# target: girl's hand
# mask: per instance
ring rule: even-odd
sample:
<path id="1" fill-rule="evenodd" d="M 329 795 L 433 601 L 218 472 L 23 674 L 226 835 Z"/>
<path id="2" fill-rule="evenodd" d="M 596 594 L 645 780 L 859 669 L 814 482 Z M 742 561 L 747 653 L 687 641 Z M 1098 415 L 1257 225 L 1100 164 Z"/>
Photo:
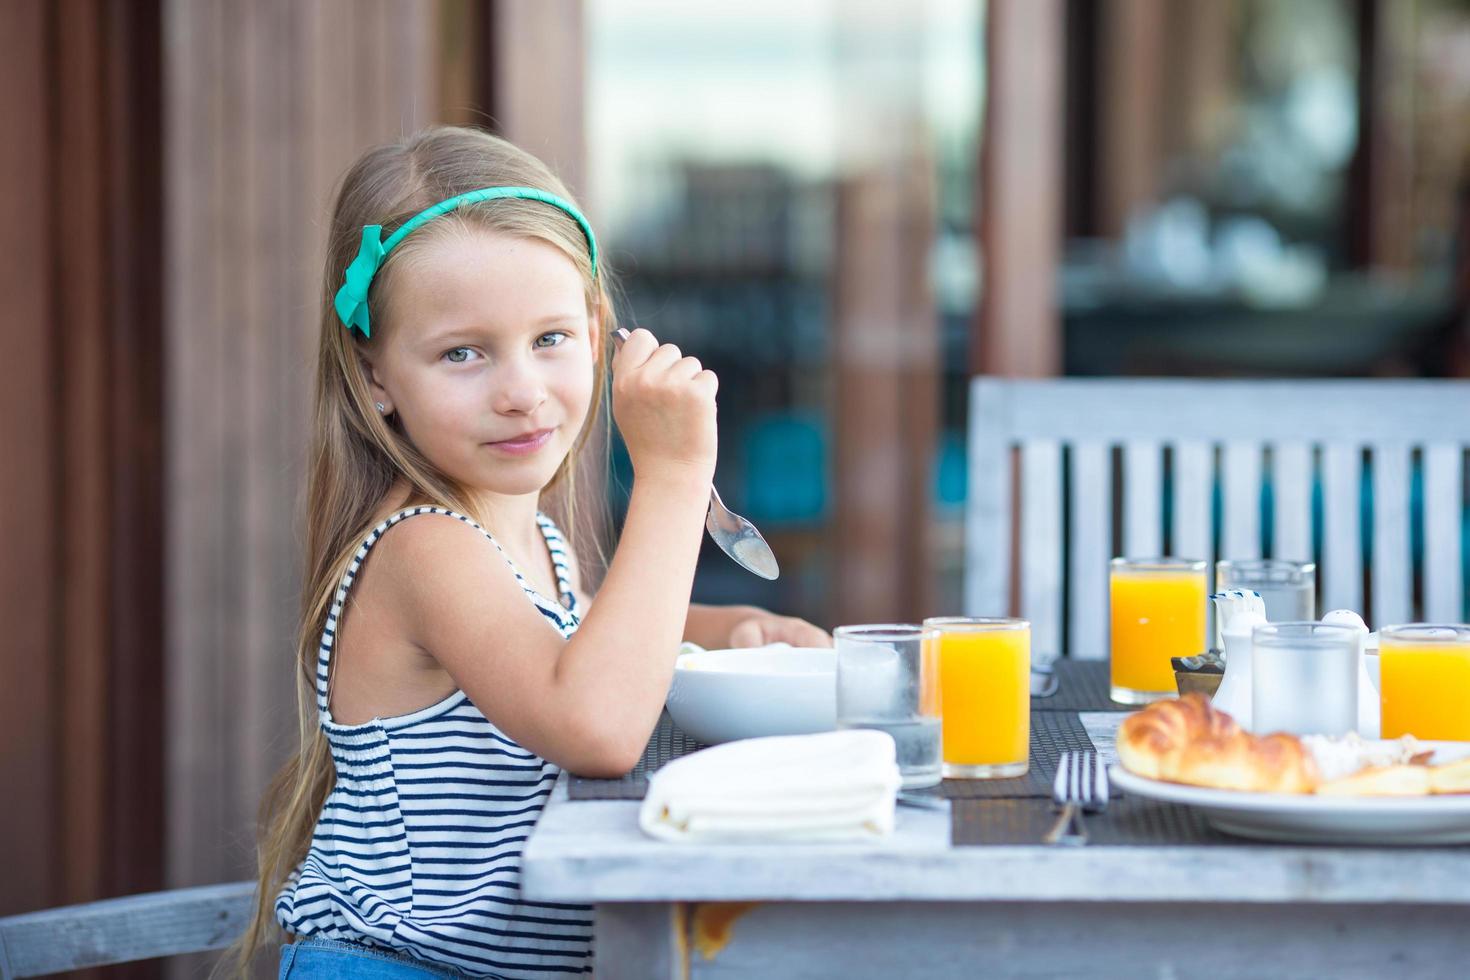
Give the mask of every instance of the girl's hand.
<path id="1" fill-rule="evenodd" d="M 833 643 L 832 636 L 817 626 L 798 618 L 779 616 L 762 611 L 757 614 L 741 620 L 730 631 L 729 644 L 731 648 L 759 647 L 772 643 L 783 642 L 796 647 L 831 647 Z"/>
<path id="2" fill-rule="evenodd" d="M 691 475 L 700 482 L 712 481 L 715 466 L 717 439 L 715 395 L 718 387 L 716 376 L 693 357 L 684 357 L 674 344 L 659 345 L 649 330 L 635 329 L 613 359 L 612 409 L 638 478 L 668 474 Z"/>

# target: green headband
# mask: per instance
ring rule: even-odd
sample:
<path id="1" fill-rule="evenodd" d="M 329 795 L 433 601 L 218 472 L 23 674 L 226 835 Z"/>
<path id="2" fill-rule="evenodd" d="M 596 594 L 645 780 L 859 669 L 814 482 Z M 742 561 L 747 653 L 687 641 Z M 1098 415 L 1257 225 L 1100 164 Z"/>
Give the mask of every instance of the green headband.
<path id="1" fill-rule="evenodd" d="M 362 230 L 362 240 L 358 254 L 344 273 L 344 283 L 335 296 L 334 306 L 340 321 L 350 330 L 356 327 L 365 338 L 370 336 L 368 293 L 374 277 L 390 252 L 410 234 L 426 223 L 461 206 L 490 200 L 514 198 L 540 201 L 562 210 L 578 223 L 587 240 L 593 278 L 597 276 L 597 246 L 590 223 L 571 203 L 553 194 L 531 187 L 497 186 L 472 191 L 449 198 L 426 209 L 406 221 L 384 242 L 380 242 L 382 225 L 365 225 Z"/>

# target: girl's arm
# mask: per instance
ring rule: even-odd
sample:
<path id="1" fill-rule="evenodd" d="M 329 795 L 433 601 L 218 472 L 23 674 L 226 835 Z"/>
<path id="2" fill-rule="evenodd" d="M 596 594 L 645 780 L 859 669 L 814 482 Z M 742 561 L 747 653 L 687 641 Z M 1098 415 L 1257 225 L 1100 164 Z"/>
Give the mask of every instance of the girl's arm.
<path id="1" fill-rule="evenodd" d="M 800 647 L 827 647 L 832 645 L 831 635 L 816 626 L 798 618 L 775 615 L 759 607 L 746 605 L 718 606 L 691 603 L 684 627 L 684 639 L 709 649 L 749 647 L 781 642 Z"/>
<path id="2" fill-rule="evenodd" d="M 658 346 L 649 332 L 638 329 L 614 358 L 613 407 L 634 465 L 635 481 L 620 542 L 597 599 L 574 636 L 565 641 L 526 598 L 505 561 L 477 532 L 449 516 L 426 515 L 405 522 L 377 546 L 390 551 L 387 574 L 413 642 L 436 659 L 487 717 L 518 743 L 552 762 L 585 775 L 621 775 L 636 763 L 662 709 L 685 623 L 715 462 L 715 376 L 670 345 Z"/>

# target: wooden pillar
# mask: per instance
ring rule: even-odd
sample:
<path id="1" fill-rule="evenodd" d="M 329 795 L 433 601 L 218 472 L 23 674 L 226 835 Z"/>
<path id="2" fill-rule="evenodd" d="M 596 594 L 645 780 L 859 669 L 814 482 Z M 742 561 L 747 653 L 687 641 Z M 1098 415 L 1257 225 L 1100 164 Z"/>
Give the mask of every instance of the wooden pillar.
<path id="1" fill-rule="evenodd" d="M 1100 31 L 1100 89 L 1098 138 L 1101 150 L 1099 164 L 1101 233 L 1113 239 L 1121 235 L 1133 214 L 1153 201 L 1158 192 L 1164 139 L 1165 0 L 1110 0 L 1101 6 Z"/>
<path id="2" fill-rule="evenodd" d="M 1171 156 L 1177 154 L 1197 158 L 1215 154 L 1222 149 L 1234 92 L 1237 58 L 1237 22 L 1242 9 L 1238 4 L 1206 0 L 1175 0 L 1164 9 L 1164 30 L 1169 43 L 1164 46 L 1164 82 L 1161 95 L 1165 100 L 1163 151 Z"/>
<path id="3" fill-rule="evenodd" d="M 833 262 L 834 504 L 830 614 L 834 623 L 907 621 L 936 613 L 930 494 L 938 431 L 940 358 L 938 317 L 929 273 L 936 232 L 935 169 L 923 116 L 922 55 L 923 8 L 901 5 L 863 5 L 852 8 L 838 23 L 838 90 L 843 93 L 838 132 L 838 158 L 843 164 L 837 183 Z"/>
<path id="4" fill-rule="evenodd" d="M 1418 3 L 1389 0 L 1358 0 L 1356 6 L 1359 42 L 1359 129 L 1357 149 L 1349 173 L 1350 198 L 1353 203 L 1350 225 L 1351 255 L 1356 264 L 1382 271 L 1405 273 L 1414 265 L 1413 188 L 1413 35 Z"/>
<path id="5" fill-rule="evenodd" d="M 489 87 L 486 100 L 496 132 L 544 160 L 586 205 L 586 160 L 584 7 L 582 0 L 493 0 L 486 68 Z"/>
<path id="6" fill-rule="evenodd" d="M 991 0 L 987 28 L 987 99 L 980 165 L 979 226 L 981 231 L 982 293 L 971 349 L 974 373 L 1033 377 L 1057 374 L 1061 361 L 1060 323 L 1056 294 L 1062 225 L 1063 183 L 1062 178 L 1063 0 Z"/>
<path id="7" fill-rule="evenodd" d="M 930 491 L 938 421 L 939 354 L 937 320 L 926 269 L 935 233 L 932 162 L 918 153 L 907 164 L 851 177 L 838 183 L 834 319 L 836 390 L 835 526 L 832 613 L 834 623 L 910 621 L 934 614 Z"/>

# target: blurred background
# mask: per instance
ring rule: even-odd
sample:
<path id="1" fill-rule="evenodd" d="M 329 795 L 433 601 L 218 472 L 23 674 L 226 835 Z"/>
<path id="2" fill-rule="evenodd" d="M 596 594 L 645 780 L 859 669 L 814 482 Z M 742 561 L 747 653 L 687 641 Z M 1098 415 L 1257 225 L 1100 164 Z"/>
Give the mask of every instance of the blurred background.
<path id="1" fill-rule="evenodd" d="M 0 408 L 0 787 L 5 794 L 0 914 L 140 891 L 249 877 L 255 802 L 295 738 L 292 676 L 303 464 L 326 213 L 336 176 L 365 148 L 434 122 L 485 125 L 551 162 L 584 203 L 622 286 L 622 316 L 695 353 L 721 375 L 721 493 L 766 532 L 784 568 L 778 583 L 757 581 L 707 546 L 695 598 L 763 604 L 825 625 L 959 611 L 968 379 L 973 375 L 1456 376 L 1470 375 L 1470 3 L 1465 0 L 955 0 L 710 4 L 649 0 L 3 0 L 0 4 L 0 234 L 4 235 Z M 626 497 L 629 467 L 616 449 L 606 491 L 615 513 Z"/>

